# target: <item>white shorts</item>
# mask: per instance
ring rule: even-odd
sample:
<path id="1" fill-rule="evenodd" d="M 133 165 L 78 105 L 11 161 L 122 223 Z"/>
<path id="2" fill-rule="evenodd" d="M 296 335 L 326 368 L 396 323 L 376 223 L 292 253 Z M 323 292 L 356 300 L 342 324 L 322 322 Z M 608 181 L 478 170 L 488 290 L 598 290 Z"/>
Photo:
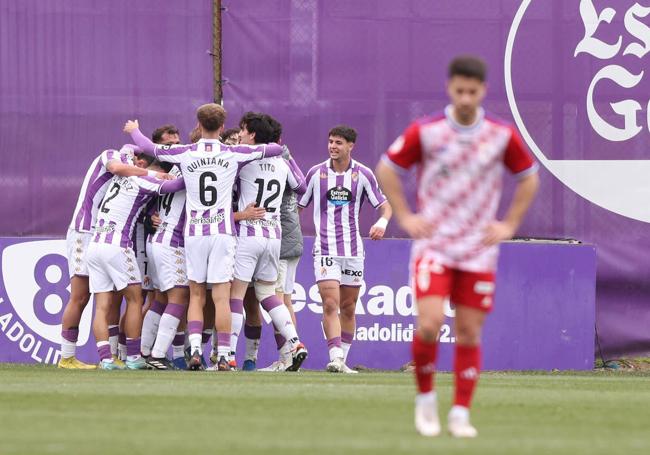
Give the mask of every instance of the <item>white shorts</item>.
<path id="1" fill-rule="evenodd" d="M 119 291 L 132 284 L 141 284 L 141 278 L 134 251 L 130 248 L 124 248 L 119 246 L 108 244 L 91 242 L 86 256 L 89 270 L 89 285 L 91 293 Z"/>
<path id="2" fill-rule="evenodd" d="M 314 258 L 314 269 L 316 282 L 328 280 L 333 280 L 338 281 L 341 285 L 359 287 L 363 284 L 364 262 L 364 258 L 360 257 L 356 258 L 351 258 L 327 256 L 316 255 Z"/>
<path id="3" fill-rule="evenodd" d="M 270 239 L 262 237 L 239 237 L 237 243 L 237 248 L 234 274 L 235 278 L 242 281 L 251 282 L 253 279 L 275 283 L 278 276 L 279 260 L 281 239 Z"/>
<path id="4" fill-rule="evenodd" d="M 185 250 L 187 269 L 187 278 L 197 283 L 222 283 L 231 282 L 233 275 L 233 268 L 235 256 L 236 240 L 234 236 L 221 234 L 206 236 L 185 236 Z"/>
<path id="5" fill-rule="evenodd" d="M 136 242 L 137 248 L 135 252 L 138 265 L 142 279 L 142 290 L 150 291 L 154 289 L 151 277 L 150 264 L 150 260 L 148 256 L 148 242 L 144 242 L 144 226 L 140 223 L 136 223 L 136 234 L 137 238 Z"/>
<path id="6" fill-rule="evenodd" d="M 66 237 L 66 245 L 69 273 L 69 277 L 71 278 L 76 275 L 88 277 L 89 273 L 86 256 L 88 247 L 92 237 L 92 233 L 85 233 L 79 232 L 74 229 L 69 228 Z"/>
<path id="7" fill-rule="evenodd" d="M 185 249 L 181 247 L 173 247 L 160 243 L 148 243 L 150 252 L 149 260 L 149 264 L 155 288 L 163 292 L 176 287 L 185 287 L 189 285 L 186 268 Z"/>
<path id="8" fill-rule="evenodd" d="M 297 258 L 285 259 L 280 259 L 280 264 L 278 276 L 276 283 L 276 292 L 287 294 L 292 294 L 294 287 L 297 267 L 301 257 L 295 257 Z"/>

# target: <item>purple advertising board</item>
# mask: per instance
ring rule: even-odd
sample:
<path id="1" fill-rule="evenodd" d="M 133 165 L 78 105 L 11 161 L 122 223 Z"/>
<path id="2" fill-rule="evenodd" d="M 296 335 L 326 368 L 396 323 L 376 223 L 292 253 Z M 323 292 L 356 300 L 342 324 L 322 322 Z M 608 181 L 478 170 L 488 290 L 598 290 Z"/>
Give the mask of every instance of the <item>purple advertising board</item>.
<path id="1" fill-rule="evenodd" d="M 268 111 L 284 124 L 283 138 L 304 170 L 326 158 L 326 134 L 333 125 L 347 122 L 360 132 L 353 157 L 371 167 L 412 119 L 441 110 L 447 102 L 445 87 L 447 62 L 454 56 L 466 52 L 483 56 L 489 67 L 486 109 L 515 124 L 540 163 L 541 190 L 518 234 L 524 236 L 578 239 L 598 246 L 597 317 L 598 332 L 604 357 L 650 353 L 650 256 L 644 253 L 650 246 L 647 223 L 650 219 L 647 147 L 650 131 L 648 119 L 648 75 L 644 74 L 649 47 L 647 6 L 635 0 L 406 0 L 398 2 L 391 0 L 222 0 L 222 81 L 228 126 L 234 126 L 243 111 Z M 62 0 L 0 0 L 0 150 L 4 170 L 0 173 L 0 236 L 61 236 L 65 232 L 86 167 L 103 148 L 118 147 L 126 140 L 120 129 L 125 119 L 138 117 L 146 134 L 163 123 L 176 123 L 185 139 L 194 122 L 195 106 L 212 100 L 214 81 L 212 49 L 214 11 L 212 0 L 142 1 Z M 398 238 L 404 235 L 394 224 L 387 235 Z M 507 183 L 504 201 L 508 202 L 513 182 Z M 409 178 L 407 188 L 412 195 L 415 179 Z M 312 234 L 313 227 L 305 221 L 305 231 Z"/>
<path id="2" fill-rule="evenodd" d="M 595 248 L 588 245 L 511 242 L 503 244 L 499 267 L 495 308 L 486 325 L 483 338 L 484 368 L 489 370 L 568 369 L 591 369 L 594 361 Z M 69 294 L 64 240 L 0 239 L 2 278 L 0 286 L 0 362 L 55 363 L 59 358 L 61 315 Z M 350 365 L 389 370 L 398 369 L 409 361 L 415 311 L 408 275 L 409 242 L 404 240 L 385 240 L 377 242 L 367 241 L 365 279 L 356 308 L 357 326 L 354 342 L 347 361 Z M 321 325 L 322 305 L 314 279 L 313 262 L 309 252 L 314 238 L 306 238 L 306 252 L 299 265 L 293 299 L 300 334 L 310 353 L 304 367 L 308 369 L 322 369 L 328 361 L 327 345 Z M 454 343 L 453 304 L 447 304 L 445 310 L 447 318 L 440 334 L 439 370 L 451 370 Z M 88 362 L 98 362 L 98 356 L 90 326 L 93 305 L 88 305 L 80 323 L 78 358 Z M 277 356 L 270 319 L 264 314 L 265 321 L 258 365 L 270 364 Z M 239 342 L 238 356 L 243 355 L 243 335 Z"/>

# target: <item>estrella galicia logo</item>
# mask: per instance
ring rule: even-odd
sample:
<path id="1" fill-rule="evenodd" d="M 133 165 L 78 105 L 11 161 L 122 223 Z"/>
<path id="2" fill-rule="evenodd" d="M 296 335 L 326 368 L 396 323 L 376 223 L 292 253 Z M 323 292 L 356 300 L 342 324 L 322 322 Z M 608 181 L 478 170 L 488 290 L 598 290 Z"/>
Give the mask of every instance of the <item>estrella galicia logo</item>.
<path id="1" fill-rule="evenodd" d="M 331 203 L 336 206 L 343 206 L 349 204 L 352 200 L 352 192 L 348 189 L 339 185 L 333 188 L 332 188 L 327 191 L 327 200 Z"/>
<path id="2" fill-rule="evenodd" d="M 634 0 L 565 0 L 556 8 L 549 8 L 549 2 L 541 0 L 523 0 L 516 13 L 506 43 L 504 73 L 507 97 L 513 117 L 522 136 L 541 164 L 569 188 L 594 204 L 629 218 L 650 222 L 650 207 L 646 201 L 650 188 L 650 156 L 647 145 L 650 140 L 650 74 L 645 73 L 650 64 L 650 5 Z M 540 17 L 545 23 L 540 26 Z"/>
<path id="3" fill-rule="evenodd" d="M 5 339 L 0 338 L 1 351 L 9 353 L 4 344 L 9 343 L 15 346 L 14 352 L 22 351 L 22 356 L 19 360 L 56 363 L 60 355 L 61 329 L 61 320 L 65 306 L 70 298 L 68 268 L 64 240 L 47 240 L 43 241 L 30 241 L 11 244 L 5 247 L 1 242 L 2 252 L 2 281 L 0 285 L 0 327 Z M 93 304 L 89 304 L 83 312 L 79 327 L 78 346 L 87 344 L 90 333 Z"/>

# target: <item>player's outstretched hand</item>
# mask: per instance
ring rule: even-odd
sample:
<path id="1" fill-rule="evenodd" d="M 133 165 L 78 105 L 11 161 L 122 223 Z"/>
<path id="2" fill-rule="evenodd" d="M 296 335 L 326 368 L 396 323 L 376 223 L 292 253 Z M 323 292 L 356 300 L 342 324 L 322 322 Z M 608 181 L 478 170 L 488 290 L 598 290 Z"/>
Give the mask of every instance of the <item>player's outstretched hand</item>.
<path id="1" fill-rule="evenodd" d="M 426 219 L 421 215 L 415 214 L 409 214 L 400 218 L 399 221 L 400 226 L 410 237 L 414 239 L 427 238 L 431 236 L 434 228 L 431 222 Z"/>
<path id="2" fill-rule="evenodd" d="M 156 230 L 160 225 L 161 221 L 161 219 L 158 212 L 155 212 L 155 213 L 151 215 L 151 219 L 152 225 Z"/>
<path id="3" fill-rule="evenodd" d="M 263 219 L 266 211 L 263 207 L 256 207 L 254 203 L 249 203 L 246 207 L 242 212 L 243 216 L 245 220 L 252 220 Z"/>
<path id="4" fill-rule="evenodd" d="M 135 120 L 128 120 L 125 124 L 123 130 L 125 133 L 129 134 L 140 127 L 137 119 Z"/>
<path id="5" fill-rule="evenodd" d="M 494 221 L 486 227 L 484 234 L 483 241 L 483 245 L 490 246 L 496 244 L 504 240 L 508 240 L 512 238 L 515 232 L 515 228 L 510 224 L 506 222 L 500 221 Z"/>
<path id="6" fill-rule="evenodd" d="M 170 174 L 161 172 L 157 172 L 155 176 L 156 178 L 164 180 L 174 180 L 176 177 Z"/>
<path id="7" fill-rule="evenodd" d="M 370 229 L 369 235 L 372 241 L 373 240 L 378 240 L 382 239 L 385 233 L 385 228 L 375 225 L 373 225 Z"/>

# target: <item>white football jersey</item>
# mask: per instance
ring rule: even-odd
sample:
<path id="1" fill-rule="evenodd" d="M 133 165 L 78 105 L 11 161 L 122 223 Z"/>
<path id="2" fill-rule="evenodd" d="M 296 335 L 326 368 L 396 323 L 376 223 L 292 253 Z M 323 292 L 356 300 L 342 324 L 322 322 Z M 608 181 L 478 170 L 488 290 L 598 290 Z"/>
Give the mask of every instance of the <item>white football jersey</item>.
<path id="1" fill-rule="evenodd" d="M 160 160 L 179 164 L 186 186 L 186 209 L 185 236 L 208 236 L 218 234 L 235 235 L 232 207 L 232 192 L 236 177 L 241 167 L 251 161 L 264 158 L 267 149 L 274 149 L 276 156 L 281 152 L 280 146 L 274 144 L 268 145 L 246 146 L 247 145 L 228 146 L 215 139 L 201 139 L 197 143 L 186 145 L 155 145 L 154 154 Z"/>
<path id="2" fill-rule="evenodd" d="M 185 221 L 186 190 L 177 191 L 177 192 L 160 195 L 157 199 L 157 209 L 161 221 L 156 231 L 148 240 L 153 243 L 158 243 L 176 248 L 180 247 L 184 247 L 184 240 L 183 236 Z M 169 173 L 177 177 L 181 176 L 180 169 L 175 165 Z"/>
<path id="3" fill-rule="evenodd" d="M 287 183 L 293 190 L 300 186 L 299 177 L 294 174 L 285 160 L 280 157 L 270 157 L 248 164 L 241 169 L 238 180 L 238 189 L 239 199 L 238 208 L 241 212 L 251 203 L 255 203 L 256 207 L 262 207 L 266 209 L 265 218 L 257 220 L 242 220 L 237 223 L 237 236 L 242 237 L 259 237 L 281 239 L 280 209 L 283 194 Z"/>
<path id="4" fill-rule="evenodd" d="M 132 238 L 134 227 L 140 213 L 147 203 L 159 192 L 164 192 L 163 186 L 174 187 L 182 180 L 166 181 L 150 177 L 122 177 L 114 176 L 110 181 L 109 187 L 99 208 L 96 225 L 94 229 L 93 241 L 97 243 L 106 243 L 127 248 L 133 248 Z"/>
<path id="5" fill-rule="evenodd" d="M 85 176 L 71 222 L 69 227 L 79 232 L 91 232 L 95 225 L 99 206 L 105 194 L 110 180 L 114 175 L 107 170 L 108 163 L 113 160 L 118 160 L 123 163 L 133 165 L 133 149 L 125 145 L 119 152 L 111 149 L 103 151 L 100 155 L 95 158 L 89 167 Z"/>

